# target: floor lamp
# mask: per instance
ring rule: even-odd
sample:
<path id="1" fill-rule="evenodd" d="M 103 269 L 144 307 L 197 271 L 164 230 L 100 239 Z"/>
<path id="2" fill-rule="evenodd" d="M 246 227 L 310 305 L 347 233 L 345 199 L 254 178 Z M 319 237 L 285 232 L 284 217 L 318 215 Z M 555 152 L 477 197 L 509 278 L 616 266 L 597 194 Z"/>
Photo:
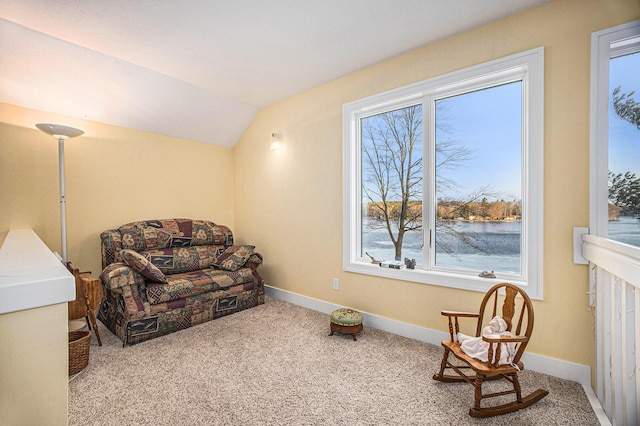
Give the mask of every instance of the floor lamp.
<path id="1" fill-rule="evenodd" d="M 40 123 L 35 126 L 42 131 L 58 139 L 59 164 L 60 196 L 61 235 L 62 255 L 65 267 L 67 263 L 66 219 L 65 181 L 64 166 L 64 140 L 82 135 L 85 131 L 70 127 L 61 125 L 45 123 Z"/>

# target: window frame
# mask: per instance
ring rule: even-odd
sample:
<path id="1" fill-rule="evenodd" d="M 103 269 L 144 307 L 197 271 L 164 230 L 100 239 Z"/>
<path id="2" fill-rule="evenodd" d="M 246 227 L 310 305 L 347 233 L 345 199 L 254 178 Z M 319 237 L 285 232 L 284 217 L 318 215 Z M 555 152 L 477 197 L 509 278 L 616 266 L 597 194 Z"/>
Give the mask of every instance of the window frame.
<path id="1" fill-rule="evenodd" d="M 625 54 L 638 52 L 640 48 L 638 40 L 631 43 L 627 41 L 640 37 L 640 21 L 634 21 L 629 23 L 592 33 L 591 44 L 591 76 L 590 99 L 590 234 L 604 237 L 608 237 L 608 212 L 609 126 L 608 112 L 609 102 L 609 68 L 611 59 Z"/>
<path id="2" fill-rule="evenodd" d="M 344 271 L 420 283 L 485 292 L 495 283 L 507 280 L 525 289 L 532 299 L 543 299 L 543 182 L 544 126 L 544 47 L 534 49 L 453 72 L 354 101 L 343 105 L 343 267 Z M 496 273 L 496 278 L 481 278 L 473 271 L 445 268 L 402 270 L 382 268 L 359 256 L 360 240 L 361 201 L 360 120 L 365 117 L 419 103 L 423 104 L 423 211 L 428 218 L 424 222 L 423 234 L 426 246 L 429 242 L 429 230 L 434 232 L 435 218 L 432 211 L 436 203 L 427 197 L 434 192 L 435 173 L 432 169 L 435 125 L 433 106 L 435 100 L 454 94 L 461 94 L 510 82 L 522 80 L 523 93 L 522 178 L 522 203 L 523 225 L 521 237 L 522 276 Z M 430 266 L 425 256 L 425 268 Z"/>

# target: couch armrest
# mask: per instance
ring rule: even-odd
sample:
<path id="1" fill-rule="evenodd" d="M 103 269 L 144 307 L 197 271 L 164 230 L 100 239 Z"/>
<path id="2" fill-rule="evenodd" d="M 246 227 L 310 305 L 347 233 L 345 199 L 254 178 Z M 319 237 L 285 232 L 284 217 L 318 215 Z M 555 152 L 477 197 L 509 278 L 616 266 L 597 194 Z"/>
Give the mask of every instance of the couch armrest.
<path id="1" fill-rule="evenodd" d="M 124 263 L 117 262 L 109 265 L 104 269 L 100 276 L 101 279 L 105 288 L 109 290 L 116 290 L 125 286 L 136 286 L 140 285 L 144 286 L 144 277 L 139 273 Z"/>
<path id="2" fill-rule="evenodd" d="M 122 292 L 121 296 L 124 303 L 126 317 L 129 319 L 139 318 L 151 315 L 151 308 L 144 292 L 143 288 L 136 285 L 130 286 L 127 285 L 121 288 Z"/>
<path id="3" fill-rule="evenodd" d="M 113 263 L 117 261 L 116 254 L 122 249 L 121 234 L 117 229 L 103 231 L 100 236 L 101 244 L 102 263 L 102 267 L 104 268 Z"/>
<path id="4" fill-rule="evenodd" d="M 250 267 L 252 270 L 256 270 L 258 266 L 262 264 L 263 262 L 263 257 L 260 253 L 254 252 L 249 258 L 246 263 L 246 266 Z"/>

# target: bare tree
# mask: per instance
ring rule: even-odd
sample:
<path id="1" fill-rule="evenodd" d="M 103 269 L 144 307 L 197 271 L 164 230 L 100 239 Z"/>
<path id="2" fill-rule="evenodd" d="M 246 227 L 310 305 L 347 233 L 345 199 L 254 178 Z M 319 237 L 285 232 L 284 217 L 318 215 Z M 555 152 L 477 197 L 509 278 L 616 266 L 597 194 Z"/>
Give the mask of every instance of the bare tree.
<path id="1" fill-rule="evenodd" d="M 385 229 L 395 249 L 395 258 L 401 259 L 404 237 L 408 231 L 422 232 L 423 163 L 422 140 L 422 105 L 416 105 L 369 117 L 362 122 L 363 193 L 368 202 L 368 229 Z M 438 192 L 445 192 L 456 187 L 456 182 L 443 176 L 442 170 L 458 167 L 471 157 L 471 150 L 446 137 L 439 140 L 436 146 L 436 168 Z M 461 208 L 491 193 L 485 187 L 455 207 Z M 462 241 L 469 239 L 446 225 L 441 229 Z M 438 129 L 446 135 L 446 128 Z M 475 245 L 472 241 L 467 241 L 467 244 Z"/>
<path id="2" fill-rule="evenodd" d="M 422 209 L 409 209 L 410 202 L 421 203 L 422 195 L 422 111 L 420 104 L 385 113 L 363 120 L 363 140 L 362 149 L 364 166 L 363 191 L 372 209 L 376 210 L 374 216 L 380 219 L 370 221 L 369 226 L 373 229 L 385 228 L 395 248 L 396 259 L 401 257 L 405 232 L 422 229 Z"/>

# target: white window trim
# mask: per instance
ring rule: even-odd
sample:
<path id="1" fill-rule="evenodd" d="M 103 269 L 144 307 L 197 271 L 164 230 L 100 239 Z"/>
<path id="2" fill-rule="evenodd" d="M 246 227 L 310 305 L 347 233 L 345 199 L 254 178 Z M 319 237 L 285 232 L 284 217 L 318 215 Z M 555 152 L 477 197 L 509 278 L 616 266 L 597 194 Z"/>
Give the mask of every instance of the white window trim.
<path id="1" fill-rule="evenodd" d="M 608 138 L 609 126 L 608 117 L 609 95 L 609 73 L 610 59 L 630 53 L 637 52 L 640 48 L 637 42 L 630 44 L 626 41 L 640 36 L 640 20 L 592 33 L 591 46 L 591 77 L 590 100 L 590 233 L 597 236 L 608 237 Z"/>
<path id="2" fill-rule="evenodd" d="M 532 299 L 543 299 L 543 221 L 544 95 L 544 47 L 524 52 L 402 87 L 343 105 L 343 267 L 345 271 L 415 282 L 485 292 L 497 282 L 509 281 L 525 289 Z M 360 213 L 360 169 L 358 136 L 359 118 L 423 101 L 446 94 L 467 92 L 472 86 L 486 87 L 494 83 L 502 83 L 509 79 L 515 80 L 523 77 L 523 115 L 528 118 L 523 120 L 523 174 L 524 178 L 522 200 L 526 227 L 523 231 L 523 271 L 520 280 L 505 274 L 497 274 L 497 279 L 488 279 L 458 271 L 407 269 L 398 270 L 382 268 L 358 257 L 358 251 L 360 234 L 358 224 Z M 423 121 L 423 146 L 427 146 L 430 119 L 426 112 Z"/>

